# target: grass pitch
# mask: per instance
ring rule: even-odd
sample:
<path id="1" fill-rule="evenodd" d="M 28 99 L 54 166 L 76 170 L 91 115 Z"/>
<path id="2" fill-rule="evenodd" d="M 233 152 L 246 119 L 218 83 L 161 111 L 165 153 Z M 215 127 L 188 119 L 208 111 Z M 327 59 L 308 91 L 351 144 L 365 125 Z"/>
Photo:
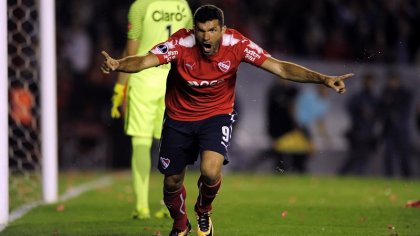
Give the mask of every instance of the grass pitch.
<path id="1" fill-rule="evenodd" d="M 216 236 L 245 236 L 249 235 L 276 236 L 348 235 L 353 236 L 381 235 L 390 236 L 420 236 L 420 208 L 405 208 L 406 200 L 420 200 L 420 180 L 396 180 L 376 178 L 343 178 L 319 176 L 273 175 L 230 173 L 224 176 L 221 189 L 214 203 L 214 212 L 212 216 Z M 172 224 L 170 219 L 131 220 L 130 216 L 134 203 L 130 172 L 111 173 L 113 182 L 110 186 L 87 192 L 65 202 L 37 207 L 21 218 L 9 224 L 7 228 L 0 232 L 0 236 L 49 235 L 132 235 L 149 236 L 168 235 Z M 199 173 L 187 171 L 186 182 L 188 215 L 195 229 L 196 225 L 193 207 L 197 194 L 196 181 Z M 162 196 L 162 176 L 158 173 L 153 173 L 151 177 L 150 205 L 152 213 L 159 209 Z M 83 182 L 84 174 L 79 175 L 71 174 L 62 174 L 60 181 L 62 192 Z"/>

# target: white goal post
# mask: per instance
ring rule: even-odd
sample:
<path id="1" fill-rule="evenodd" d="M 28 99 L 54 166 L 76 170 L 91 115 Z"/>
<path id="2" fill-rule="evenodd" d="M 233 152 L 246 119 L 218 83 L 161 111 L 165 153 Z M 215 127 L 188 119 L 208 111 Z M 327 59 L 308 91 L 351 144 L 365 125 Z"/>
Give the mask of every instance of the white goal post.
<path id="1" fill-rule="evenodd" d="M 41 55 L 40 59 L 41 93 L 41 148 L 42 163 L 41 165 L 42 171 L 42 183 L 43 200 L 47 203 L 54 203 L 58 198 L 57 178 L 58 174 L 58 137 L 57 131 L 56 78 L 56 65 L 55 8 L 55 0 L 40 0 L 40 51 Z"/>
<path id="2" fill-rule="evenodd" d="M 39 48 L 37 57 L 40 77 L 40 108 L 41 106 L 40 119 L 41 153 L 41 167 L 42 183 L 38 184 L 42 186 L 42 194 L 43 202 L 48 203 L 55 203 L 58 199 L 58 140 L 56 96 L 56 45 L 55 22 L 55 0 L 39 0 L 35 6 L 38 12 L 38 22 L 32 22 L 39 25 Z M 9 222 L 10 217 L 9 180 L 10 176 L 9 163 L 10 154 L 9 143 L 9 98 L 8 57 L 8 19 L 8 1 L 0 1 L 0 108 L 0 213 L 0 229 Z M 17 1 L 16 4 L 21 5 L 22 1 Z"/>
<path id="3" fill-rule="evenodd" d="M 0 4 L 0 74 L 0 135 L 0 225 L 8 222 L 9 197 L 8 190 L 8 178 L 9 174 L 8 167 L 8 123 L 8 70 L 7 35 L 7 1 L 1 1 Z"/>

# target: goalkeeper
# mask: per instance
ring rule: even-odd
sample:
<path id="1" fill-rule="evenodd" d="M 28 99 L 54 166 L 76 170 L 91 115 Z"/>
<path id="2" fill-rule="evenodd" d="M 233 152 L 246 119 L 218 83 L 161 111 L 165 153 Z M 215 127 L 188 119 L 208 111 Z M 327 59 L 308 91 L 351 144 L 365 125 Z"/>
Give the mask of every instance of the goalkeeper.
<path id="1" fill-rule="evenodd" d="M 117 82 L 114 87 L 114 93 L 112 100 L 111 117 L 120 118 L 121 114 L 119 109 L 125 100 L 124 130 L 126 134 L 131 136 L 132 150 L 132 156 L 131 163 L 133 184 L 136 201 L 134 210 L 132 214 L 133 219 L 145 219 L 150 218 L 149 201 L 148 203 L 149 180 L 151 165 L 151 149 L 153 138 L 160 139 L 163 117 L 165 108 L 164 101 L 166 80 L 170 67 L 169 65 L 164 65 L 132 74 L 119 73 Z M 135 0 L 130 7 L 128 15 L 128 24 L 127 41 L 123 56 L 144 55 L 157 43 L 167 40 L 172 33 L 182 28 L 192 28 L 192 14 L 187 2 L 183 0 Z M 166 208 L 162 207 L 160 211 L 156 212 L 155 216 L 161 218 L 168 214 Z"/>

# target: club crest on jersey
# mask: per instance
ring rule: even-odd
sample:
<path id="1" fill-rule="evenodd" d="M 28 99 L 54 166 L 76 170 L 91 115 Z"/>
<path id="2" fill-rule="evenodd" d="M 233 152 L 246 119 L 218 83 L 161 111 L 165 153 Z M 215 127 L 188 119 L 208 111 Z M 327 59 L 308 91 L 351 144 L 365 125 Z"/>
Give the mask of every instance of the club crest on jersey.
<path id="1" fill-rule="evenodd" d="M 223 61 L 218 63 L 218 67 L 222 72 L 226 72 L 230 69 L 231 63 L 230 61 Z"/>
<path id="2" fill-rule="evenodd" d="M 170 159 L 166 158 L 160 157 L 160 159 L 163 169 L 167 169 L 170 163 Z"/>

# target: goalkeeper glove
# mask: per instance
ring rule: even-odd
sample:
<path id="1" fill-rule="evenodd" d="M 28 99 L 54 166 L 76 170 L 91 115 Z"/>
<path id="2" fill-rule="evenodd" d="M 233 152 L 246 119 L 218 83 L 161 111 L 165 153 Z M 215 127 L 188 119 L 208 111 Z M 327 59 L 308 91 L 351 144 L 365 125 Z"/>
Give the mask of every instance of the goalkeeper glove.
<path id="1" fill-rule="evenodd" d="M 120 118 L 121 116 L 121 114 L 118 108 L 122 105 L 123 101 L 124 95 L 125 86 L 118 83 L 116 83 L 114 87 L 114 93 L 111 100 L 112 100 L 111 117 L 114 118 Z"/>

